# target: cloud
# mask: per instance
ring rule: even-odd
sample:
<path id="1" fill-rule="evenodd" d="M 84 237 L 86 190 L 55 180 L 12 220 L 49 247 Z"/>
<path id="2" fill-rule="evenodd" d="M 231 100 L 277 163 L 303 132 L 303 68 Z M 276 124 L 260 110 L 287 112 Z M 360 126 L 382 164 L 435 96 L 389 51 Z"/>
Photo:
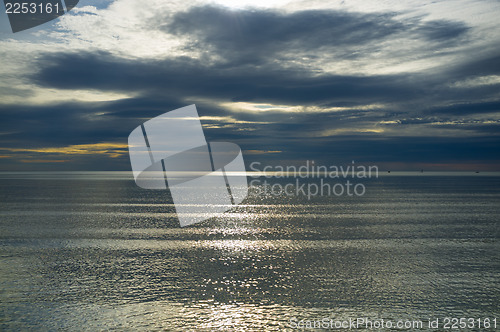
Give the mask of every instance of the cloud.
<path id="1" fill-rule="evenodd" d="M 185 40 L 184 50 L 192 54 L 197 52 L 202 60 L 208 63 L 222 63 L 229 67 L 243 66 L 272 68 L 277 66 L 295 70 L 300 68 L 309 70 L 313 73 L 356 74 L 387 74 L 431 68 L 438 61 L 446 61 L 450 50 L 454 47 L 460 48 L 468 38 L 469 27 L 462 21 L 440 20 L 426 20 L 425 16 L 404 18 L 398 12 L 372 13 L 351 12 L 342 10 L 323 9 L 287 11 L 254 9 L 238 10 L 212 6 L 200 6 L 178 13 L 162 26 L 163 31 Z"/>
<path id="2" fill-rule="evenodd" d="M 16 161 L 68 160 L 59 156 L 71 157 L 71 163 L 61 163 L 60 167 L 128 169 L 129 165 L 123 147 L 131 130 L 151 117 L 196 102 L 208 140 L 230 140 L 241 145 L 250 160 L 277 162 L 324 158 L 381 162 L 460 163 L 468 160 L 498 162 L 493 152 L 499 145 L 499 47 L 493 42 L 499 31 L 481 29 L 463 16 L 426 14 L 420 9 L 401 8 L 386 10 L 330 8 L 327 2 L 309 10 L 306 3 L 282 8 L 233 9 L 180 1 L 163 6 L 156 0 L 146 6 L 131 0 L 122 0 L 97 8 L 84 7 L 62 18 L 48 40 L 24 42 L 0 41 L 9 68 L 0 69 L 6 78 L 0 87 L 2 124 L 9 129 L 0 135 L 0 145 L 8 158 L 2 158 L 3 168 L 12 167 Z"/>
<path id="3" fill-rule="evenodd" d="M 401 32 L 405 29 L 404 25 L 391 18 L 395 15 L 387 14 L 381 15 L 353 13 L 325 10 L 303 11 L 288 13 L 266 10 L 240 10 L 236 11 L 221 7 L 205 6 L 192 8 L 186 12 L 182 12 L 175 15 L 172 22 L 162 28 L 166 32 L 184 36 L 193 41 L 189 46 L 194 48 L 201 49 L 211 48 L 211 51 L 226 60 L 255 63 L 261 61 L 267 62 L 277 54 L 282 54 L 293 51 L 320 52 L 323 47 L 342 47 L 348 45 L 358 45 L 379 40 Z"/>
<path id="4" fill-rule="evenodd" d="M 88 144 L 71 145 L 69 146 L 59 147 L 29 148 L 0 148 L 2 150 L 12 152 L 16 152 L 42 154 L 69 155 L 96 155 L 103 154 L 107 155 L 112 158 L 115 158 L 127 154 L 128 144 L 107 143 L 101 142 L 102 143 Z"/>
<path id="5" fill-rule="evenodd" d="M 476 102 L 472 101 L 465 102 L 457 101 L 457 103 L 444 107 L 434 107 L 427 110 L 422 114 L 433 115 L 445 114 L 452 115 L 467 115 L 474 114 L 493 113 L 492 116 L 500 114 L 500 101 L 494 101 Z M 498 90 L 498 86 L 494 88 Z"/>
<path id="6" fill-rule="evenodd" d="M 315 10 L 297 11 L 289 13 L 269 10 L 231 10 L 227 8 L 211 6 L 191 7 L 188 11 L 177 13 L 171 22 L 163 27 L 163 31 L 184 36 L 193 41 L 189 46 L 199 48 L 214 47 L 217 54 L 229 57 L 243 57 L 252 63 L 262 58 L 271 57 L 277 53 L 286 53 L 294 50 L 311 52 L 324 50 L 324 48 L 342 48 L 346 46 L 359 46 L 384 40 L 403 37 L 422 38 L 432 41 L 459 41 L 469 29 L 464 23 L 445 20 L 421 21 L 416 19 L 404 21 L 396 18 L 398 13 L 361 13 L 332 10 Z M 361 56 L 353 53 L 353 57 Z"/>
<path id="7" fill-rule="evenodd" d="M 451 21 L 445 20 L 434 20 L 432 21 L 427 21 L 416 27 L 418 33 L 426 37 L 430 41 L 436 42 L 455 43 L 464 40 L 460 38 L 464 36 L 470 28 L 462 22 Z"/>
<path id="8" fill-rule="evenodd" d="M 190 59 L 178 59 L 148 62 L 144 61 L 136 62 L 115 58 L 108 54 L 79 54 L 49 55 L 43 59 L 43 68 L 33 79 L 42 86 L 63 89 L 98 89 L 107 91 L 137 93 L 168 96 L 179 96 L 219 100 L 281 104 L 299 104 L 320 105 L 325 103 L 348 102 L 360 104 L 375 103 L 381 100 L 389 103 L 414 98 L 419 92 L 412 81 L 405 75 L 379 75 L 365 76 L 343 75 L 316 75 L 305 70 L 286 70 L 277 66 L 273 68 L 227 68 L 221 65 L 205 66 L 203 62 Z"/>

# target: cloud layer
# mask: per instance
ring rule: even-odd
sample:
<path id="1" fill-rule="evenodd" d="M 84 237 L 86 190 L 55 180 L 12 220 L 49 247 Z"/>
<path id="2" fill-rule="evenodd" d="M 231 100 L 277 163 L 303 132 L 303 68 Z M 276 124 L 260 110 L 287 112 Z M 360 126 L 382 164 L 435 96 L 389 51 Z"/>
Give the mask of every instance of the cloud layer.
<path id="1" fill-rule="evenodd" d="M 248 162 L 297 163 L 309 159 L 330 163 L 355 161 L 405 168 L 427 167 L 461 169 L 500 169 L 500 159 L 497 155 L 500 139 L 500 50 L 494 40 L 500 36 L 498 29 L 492 31 L 491 24 L 454 20 L 435 12 L 424 15 L 420 8 L 382 12 L 325 7 L 311 9 L 291 6 L 286 10 L 279 8 L 231 8 L 199 4 L 139 12 L 131 1 L 117 1 L 100 8 L 82 7 L 56 24 L 41 42 L 1 39 L 6 58 L 14 65 L 2 70 L 6 79 L 0 91 L 3 96 L 0 108 L 4 128 L 0 134 L 0 152 L 3 169 L 45 167 L 41 160 L 66 160 L 56 166 L 67 169 L 129 169 L 127 157 L 121 149 L 130 131 L 145 120 L 172 109 L 196 102 L 208 138 L 230 140 L 240 144 L 248 153 Z M 74 32 L 88 22 L 107 27 L 114 22 L 110 32 L 93 27 L 84 33 Z M 23 47 L 28 55 L 38 53 L 22 67 L 15 57 Z M 116 15 L 130 17 L 130 27 L 117 26 Z M 122 44 L 105 43 L 113 32 Z M 140 43 L 142 33 L 146 36 L 134 52 L 132 43 Z M 77 153 L 87 146 L 89 153 Z"/>

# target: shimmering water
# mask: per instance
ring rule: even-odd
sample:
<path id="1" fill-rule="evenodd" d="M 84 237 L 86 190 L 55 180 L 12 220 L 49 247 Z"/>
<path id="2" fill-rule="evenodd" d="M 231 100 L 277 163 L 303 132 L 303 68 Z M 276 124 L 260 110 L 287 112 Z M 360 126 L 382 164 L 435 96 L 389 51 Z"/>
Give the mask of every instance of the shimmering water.
<path id="1" fill-rule="evenodd" d="M 363 197 L 257 197 L 253 196 L 223 217 L 180 229 L 168 192 L 144 190 L 135 186 L 128 173 L 104 173 L 2 173 L 0 179 L 0 329 L 85 330 L 119 329 L 210 330 L 222 328 L 229 330 L 259 330 L 290 329 L 290 319 L 354 318 L 427 320 L 431 317 L 500 317 L 500 176 L 413 176 L 393 174 L 365 181 L 367 192 Z"/>

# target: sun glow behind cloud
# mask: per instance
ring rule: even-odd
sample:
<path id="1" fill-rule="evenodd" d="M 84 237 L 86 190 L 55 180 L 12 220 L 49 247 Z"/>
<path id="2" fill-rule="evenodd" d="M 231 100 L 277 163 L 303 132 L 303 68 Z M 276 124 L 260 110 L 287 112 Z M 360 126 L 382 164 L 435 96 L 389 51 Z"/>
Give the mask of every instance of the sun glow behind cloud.
<path id="1" fill-rule="evenodd" d="M 330 107 L 308 106 L 294 105 L 296 106 L 288 105 L 279 105 L 259 103 L 237 102 L 233 102 L 231 103 L 221 103 L 220 106 L 227 109 L 237 112 L 250 112 L 263 113 L 267 112 L 290 113 L 328 113 L 355 110 L 366 110 L 381 109 L 385 106 L 381 104 L 358 105 L 351 107 Z"/>
<path id="2" fill-rule="evenodd" d="M 72 145 L 60 147 L 29 148 L 0 148 L 0 151 L 4 151 L 33 155 L 49 155 L 63 157 L 61 156 L 84 155 L 104 155 L 112 158 L 116 158 L 125 155 L 128 151 L 128 144 L 110 143 L 106 143 L 101 143 Z M 54 160 L 50 160 L 48 161 L 55 162 Z M 32 160 L 31 162 L 36 162 Z"/>
<path id="3" fill-rule="evenodd" d="M 17 105 L 21 103 L 23 104 L 36 105 L 47 105 L 65 102 L 97 102 L 121 100 L 133 97 L 131 94 L 108 92 L 93 90 L 68 90 L 39 88 L 39 87 L 32 85 L 26 86 L 17 86 L 16 89 L 23 91 L 30 91 L 27 96 L 12 94 L 4 94 L 0 100 L 0 104 L 4 104 Z"/>

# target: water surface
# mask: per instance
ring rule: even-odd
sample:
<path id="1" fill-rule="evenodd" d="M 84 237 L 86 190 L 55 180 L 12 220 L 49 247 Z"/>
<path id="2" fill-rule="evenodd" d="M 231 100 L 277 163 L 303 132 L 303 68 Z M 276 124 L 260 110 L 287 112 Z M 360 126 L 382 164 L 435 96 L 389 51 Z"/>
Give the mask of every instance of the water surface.
<path id="1" fill-rule="evenodd" d="M 222 217 L 180 229 L 168 191 L 154 191 L 137 188 L 127 172 L 0 173 L 0 329 L 85 330 L 121 329 L 208 330 L 220 328 L 231 330 L 269 330 L 290 328 L 290 319 L 354 318 L 427 320 L 431 317 L 500 317 L 500 177 L 489 174 L 393 174 L 366 180 L 366 195 L 359 197 L 324 197 L 252 196 Z"/>

